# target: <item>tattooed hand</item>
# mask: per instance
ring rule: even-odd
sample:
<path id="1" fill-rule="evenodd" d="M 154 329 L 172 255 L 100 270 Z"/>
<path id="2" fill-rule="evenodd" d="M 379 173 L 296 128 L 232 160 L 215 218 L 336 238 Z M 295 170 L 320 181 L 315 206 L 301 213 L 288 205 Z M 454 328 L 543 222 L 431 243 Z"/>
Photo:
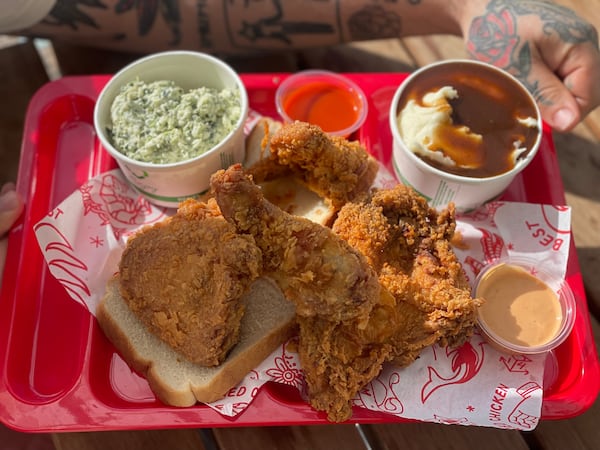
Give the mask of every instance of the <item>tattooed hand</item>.
<path id="1" fill-rule="evenodd" d="M 600 104 L 600 84 L 597 77 L 600 72 L 600 55 L 597 30 L 568 8 L 542 0 L 490 0 L 483 14 L 474 18 L 467 24 L 468 29 L 465 35 L 467 50 L 473 58 L 493 64 L 510 72 L 523 82 L 536 98 L 545 121 L 557 131 L 569 131 L 588 113 Z"/>

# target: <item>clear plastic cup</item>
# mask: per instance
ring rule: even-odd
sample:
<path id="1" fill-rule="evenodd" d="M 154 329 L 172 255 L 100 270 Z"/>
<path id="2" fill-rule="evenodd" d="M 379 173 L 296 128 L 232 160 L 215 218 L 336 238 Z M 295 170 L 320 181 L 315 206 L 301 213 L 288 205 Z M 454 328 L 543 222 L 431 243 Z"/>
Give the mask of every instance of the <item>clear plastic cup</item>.
<path id="1" fill-rule="evenodd" d="M 366 96 L 360 87 L 347 77 L 330 71 L 320 70 L 304 70 L 291 75 L 282 81 L 276 92 L 275 99 L 277 110 L 284 122 L 292 122 L 297 120 L 314 124 L 329 134 L 345 137 L 349 136 L 360 128 L 366 119 L 368 111 L 368 104 Z"/>
<path id="2" fill-rule="evenodd" d="M 478 323 L 483 335 L 490 344 L 501 351 L 513 354 L 535 354 L 548 353 L 564 342 L 573 329 L 576 310 L 575 298 L 567 282 L 562 278 L 545 270 L 541 261 L 524 257 L 513 256 L 497 260 L 485 267 L 479 274 L 474 284 L 473 295 L 484 300 L 484 304 L 478 310 Z M 536 336 L 535 340 L 529 338 Z"/>

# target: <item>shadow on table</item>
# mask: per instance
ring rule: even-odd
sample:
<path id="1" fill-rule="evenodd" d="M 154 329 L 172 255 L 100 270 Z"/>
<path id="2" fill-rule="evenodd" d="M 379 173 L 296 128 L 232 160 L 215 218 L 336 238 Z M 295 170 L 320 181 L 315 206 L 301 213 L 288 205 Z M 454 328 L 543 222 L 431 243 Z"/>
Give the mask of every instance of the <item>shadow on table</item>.
<path id="1" fill-rule="evenodd" d="M 596 318 L 600 318 L 600 286 L 595 281 L 600 271 L 600 242 L 597 227 L 597 212 L 600 208 L 600 184 L 598 180 L 600 176 L 600 142 L 589 140 L 574 133 L 559 134 L 555 132 L 554 141 L 565 191 L 569 204 L 573 207 L 575 243 L 580 264 L 590 311 Z"/>

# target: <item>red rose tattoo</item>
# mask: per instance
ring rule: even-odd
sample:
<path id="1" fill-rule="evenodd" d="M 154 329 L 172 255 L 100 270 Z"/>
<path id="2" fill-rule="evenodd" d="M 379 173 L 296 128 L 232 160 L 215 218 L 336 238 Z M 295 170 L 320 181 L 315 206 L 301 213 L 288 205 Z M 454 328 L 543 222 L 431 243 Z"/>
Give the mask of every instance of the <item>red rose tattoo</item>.
<path id="1" fill-rule="evenodd" d="M 508 69 L 512 61 L 512 55 L 519 43 L 519 38 L 516 32 L 516 18 L 509 9 L 503 9 L 499 11 L 491 11 L 487 15 L 478 17 L 474 19 L 471 25 L 469 33 L 469 39 L 467 43 L 467 50 L 472 57 L 478 60 L 489 63 L 501 68 Z"/>

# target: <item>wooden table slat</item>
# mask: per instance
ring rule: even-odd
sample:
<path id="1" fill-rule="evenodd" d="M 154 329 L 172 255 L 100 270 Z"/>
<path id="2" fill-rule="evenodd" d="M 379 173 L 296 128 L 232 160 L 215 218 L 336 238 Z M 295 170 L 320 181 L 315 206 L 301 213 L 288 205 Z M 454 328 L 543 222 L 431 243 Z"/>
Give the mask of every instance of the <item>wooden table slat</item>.
<path id="1" fill-rule="evenodd" d="M 593 111 L 584 119 L 584 123 L 589 130 L 592 134 L 596 142 L 600 141 L 600 108 L 598 108 Z"/>
<path id="2" fill-rule="evenodd" d="M 354 425 L 342 424 L 338 425 L 327 425 L 276 427 L 246 428 L 219 428 L 212 430 L 221 450 L 271 449 L 300 450 L 306 449 L 319 450 L 341 449 L 348 450 L 363 450 L 367 448 L 360 433 Z"/>
<path id="3" fill-rule="evenodd" d="M 407 51 L 418 67 L 445 59 L 461 59 L 468 58 L 463 42 L 462 38 L 456 36 L 446 35 L 432 35 L 434 36 L 412 37 L 404 38 L 402 41 Z"/>
<path id="4" fill-rule="evenodd" d="M 173 449 L 180 450 L 212 450 L 205 447 L 197 430 L 191 429 L 175 429 L 171 430 L 150 430 L 128 431 L 85 432 L 69 433 L 56 433 L 51 436 L 56 450 L 145 450 L 160 449 L 169 450 Z"/>
<path id="5" fill-rule="evenodd" d="M 461 449 L 465 448 L 553 450 L 568 448 L 576 450 L 600 449 L 600 399 L 588 411 L 573 419 L 541 422 L 533 432 L 525 433 L 495 429 L 420 423 L 374 425 L 363 425 L 360 430 L 351 424 L 285 427 L 203 429 L 205 440 L 199 430 L 189 429 L 76 433 L 58 433 L 51 436 L 56 450 L 137 449 L 177 449 L 214 450 L 214 444 L 221 450 L 233 450 L 250 448 L 315 449 L 343 448 L 348 449 Z M 600 343 L 600 281 L 600 192 L 600 109 L 596 109 L 573 132 L 554 136 L 567 202 L 572 208 L 573 231 L 590 309 L 593 315 L 591 321 L 596 343 Z M 466 57 L 462 39 L 454 36 L 428 36 L 402 39 L 390 39 L 260 57 L 258 65 L 255 58 L 234 58 L 229 61 L 239 72 L 260 72 L 291 71 L 307 68 L 325 68 L 331 70 L 365 72 L 407 71 L 441 59 Z M 12 107 L 0 110 L 0 182 L 15 179 L 24 117 L 28 100 L 47 79 L 32 42 L 15 44 L 11 41 L 0 41 L 0 97 Z M 137 56 L 57 44 L 54 48 L 64 74 L 89 74 L 114 72 Z M 600 0 L 557 0 L 577 10 L 600 29 Z M 32 436 L 30 443 L 39 442 L 38 436 Z M 368 438 L 369 446 L 363 440 L 363 435 Z"/>
<path id="6" fill-rule="evenodd" d="M 530 448 L 519 431 L 511 430 L 502 430 L 493 428 L 475 427 L 469 427 L 461 425 L 450 425 L 415 423 L 401 424 L 369 425 L 374 433 L 378 436 L 380 448 L 390 449 L 415 450 L 442 449 L 449 450 L 479 449 L 492 450 L 526 450 Z"/>

